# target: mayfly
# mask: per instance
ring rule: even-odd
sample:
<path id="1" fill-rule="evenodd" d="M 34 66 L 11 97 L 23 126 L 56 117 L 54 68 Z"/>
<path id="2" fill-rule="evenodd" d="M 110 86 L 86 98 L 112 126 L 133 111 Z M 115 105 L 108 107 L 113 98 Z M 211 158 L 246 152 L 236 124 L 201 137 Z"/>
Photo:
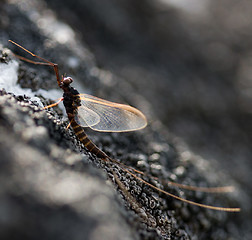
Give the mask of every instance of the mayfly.
<path id="1" fill-rule="evenodd" d="M 52 66 L 55 72 L 58 85 L 63 91 L 63 97 L 57 102 L 48 106 L 44 107 L 44 109 L 55 106 L 63 101 L 69 121 L 69 125 L 71 126 L 79 140 L 83 143 L 87 150 L 94 154 L 99 158 L 107 162 L 114 163 L 120 166 L 124 171 L 128 173 L 136 179 L 142 182 L 152 188 L 158 191 L 176 199 L 190 204 L 214 210 L 232 212 L 236 212 L 240 211 L 240 208 L 231 208 L 219 207 L 197 203 L 180 197 L 163 190 L 144 180 L 136 174 L 145 175 L 147 174 L 125 165 L 110 157 L 93 143 L 87 136 L 83 128 L 84 127 L 88 127 L 96 131 L 107 132 L 119 132 L 134 131 L 142 129 L 148 124 L 143 113 L 137 109 L 127 105 L 111 102 L 86 94 L 81 94 L 74 88 L 70 86 L 73 81 L 71 77 L 60 77 L 58 67 L 58 65 L 36 55 L 20 45 L 11 40 L 8 41 L 22 49 L 34 57 L 42 61 L 43 62 L 38 62 L 16 55 L 20 59 L 30 63 L 42 65 Z M 172 182 L 168 182 L 168 184 L 182 188 L 196 191 L 213 192 L 225 192 L 232 191 L 232 187 L 203 188 L 185 185 Z"/>

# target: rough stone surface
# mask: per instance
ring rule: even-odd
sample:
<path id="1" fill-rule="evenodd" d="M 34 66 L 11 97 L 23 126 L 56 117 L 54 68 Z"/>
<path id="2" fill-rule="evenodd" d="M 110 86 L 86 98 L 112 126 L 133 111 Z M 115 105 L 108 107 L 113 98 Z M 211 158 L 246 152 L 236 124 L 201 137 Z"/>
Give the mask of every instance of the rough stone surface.
<path id="1" fill-rule="evenodd" d="M 192 14 L 157 1 L 144 1 L 140 4 L 135 1 L 73 1 L 13 1 L 0 2 L 0 68 L 2 72 L 10 65 L 15 70 L 9 48 L 17 54 L 28 57 L 24 52 L 8 43 L 8 38 L 16 41 L 40 56 L 59 64 L 61 74 L 66 73 L 74 78 L 77 89 L 115 102 L 127 102 L 141 109 L 149 119 L 149 127 L 138 132 L 105 134 L 86 130 L 91 139 L 108 154 L 124 163 L 148 174 L 144 179 L 158 187 L 186 199 L 211 205 L 243 208 L 241 213 L 228 213 L 209 210 L 186 204 L 159 193 L 129 175 L 121 166 L 104 163 L 86 151 L 70 129 L 66 129 L 67 123 L 62 106 L 44 112 L 33 99 L 23 95 L 30 93 L 27 89 L 32 89 L 33 95 L 37 94 L 43 104 L 49 104 L 58 97 L 57 85 L 53 71 L 50 67 L 19 63 L 18 72 L 18 85 L 23 94 L 15 94 L 15 89 L 8 94 L 2 89 L 0 93 L 0 239 L 217 239 L 251 239 L 251 199 L 252 191 L 250 182 L 251 162 L 251 111 L 249 103 L 251 97 L 249 76 L 247 70 L 249 66 L 249 40 L 242 45 L 242 36 L 233 37 L 232 33 L 247 32 L 252 23 L 239 15 L 229 19 L 222 17 L 225 12 L 225 1 L 217 8 L 211 3 L 207 16 Z M 165 180 L 200 186 L 234 185 L 237 190 L 232 194 L 216 195 L 189 191 L 167 186 Z M 234 11 L 235 1 L 231 1 L 230 10 Z M 211 16 L 221 16 L 213 21 Z M 161 178 L 157 182 L 151 176 Z"/>

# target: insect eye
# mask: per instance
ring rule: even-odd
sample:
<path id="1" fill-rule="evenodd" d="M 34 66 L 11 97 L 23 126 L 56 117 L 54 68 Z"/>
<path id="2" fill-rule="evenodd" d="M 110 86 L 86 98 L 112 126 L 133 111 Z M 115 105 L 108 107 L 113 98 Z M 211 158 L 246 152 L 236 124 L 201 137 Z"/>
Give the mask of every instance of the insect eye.
<path id="1" fill-rule="evenodd" d="M 63 80 L 63 84 L 68 85 L 72 83 L 73 81 L 71 77 L 65 77 Z"/>

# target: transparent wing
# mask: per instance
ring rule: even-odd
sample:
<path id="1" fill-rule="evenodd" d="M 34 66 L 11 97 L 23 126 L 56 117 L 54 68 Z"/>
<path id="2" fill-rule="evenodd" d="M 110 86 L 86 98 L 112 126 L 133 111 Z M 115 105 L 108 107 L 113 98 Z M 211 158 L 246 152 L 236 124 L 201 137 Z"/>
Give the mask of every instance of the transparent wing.
<path id="1" fill-rule="evenodd" d="M 78 109 L 78 114 L 75 115 L 75 121 L 80 125 L 84 127 L 90 127 L 95 125 L 100 122 L 100 118 L 98 114 L 93 111 L 82 105 Z"/>
<path id="2" fill-rule="evenodd" d="M 141 129 L 145 127 L 147 123 L 145 116 L 137 109 L 127 105 L 114 103 L 86 94 L 80 94 L 81 101 L 81 105 L 78 109 L 78 113 L 76 117 L 78 122 L 83 123 L 82 126 L 87 126 L 94 130 L 98 131 L 111 132 L 116 132 L 133 131 Z"/>

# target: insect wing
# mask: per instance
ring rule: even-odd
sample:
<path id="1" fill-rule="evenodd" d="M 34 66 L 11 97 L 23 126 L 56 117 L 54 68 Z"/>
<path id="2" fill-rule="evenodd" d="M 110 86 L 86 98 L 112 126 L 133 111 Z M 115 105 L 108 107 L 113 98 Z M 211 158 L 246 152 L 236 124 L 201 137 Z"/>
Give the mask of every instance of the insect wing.
<path id="1" fill-rule="evenodd" d="M 100 118 L 98 114 L 83 105 L 82 104 L 79 108 L 78 106 L 78 114 L 75 115 L 75 121 L 80 125 L 83 127 L 90 127 L 95 125 L 100 122 Z"/>
<path id="2" fill-rule="evenodd" d="M 114 103 L 86 94 L 80 94 L 81 102 L 82 107 L 79 107 L 77 117 L 92 129 L 97 131 L 112 132 L 116 132 L 133 131 L 141 129 L 145 127 L 147 123 L 145 116 L 137 109 L 127 105 Z M 99 116 L 99 123 L 97 117 L 95 121 L 89 121 L 88 111 L 92 111 Z M 83 115 L 79 109 L 84 108 L 89 110 L 84 113 Z"/>

